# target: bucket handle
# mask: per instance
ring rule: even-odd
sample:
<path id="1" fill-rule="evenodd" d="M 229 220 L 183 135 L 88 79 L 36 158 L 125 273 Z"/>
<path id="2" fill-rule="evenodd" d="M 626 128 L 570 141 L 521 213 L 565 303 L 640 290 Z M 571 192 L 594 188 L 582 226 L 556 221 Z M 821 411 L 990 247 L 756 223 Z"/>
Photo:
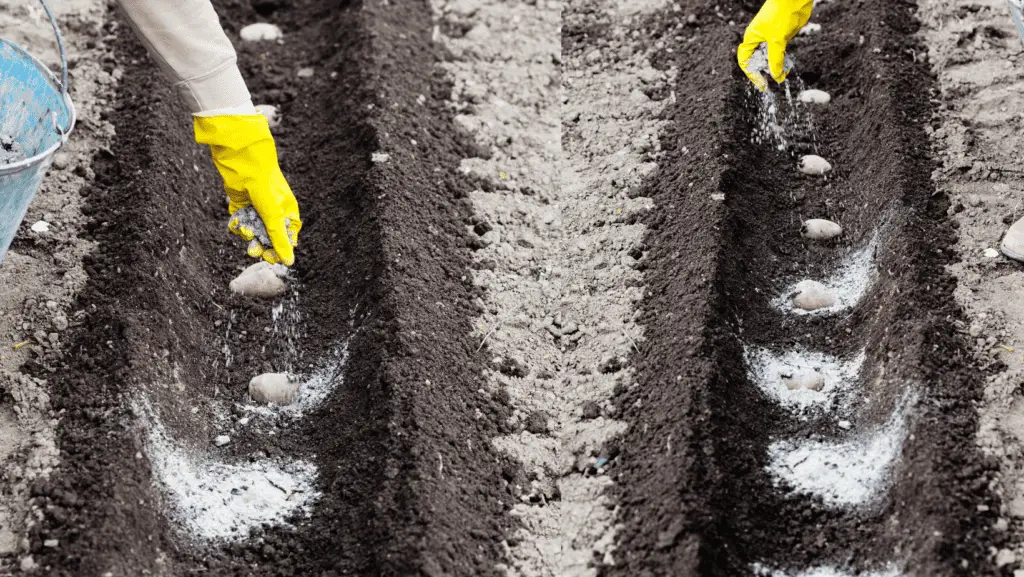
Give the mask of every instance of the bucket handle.
<path id="1" fill-rule="evenodd" d="M 56 20 L 45 0 L 40 0 L 46 14 L 49 19 L 55 34 L 60 56 L 62 70 L 61 71 L 61 93 L 65 103 L 69 102 L 68 89 L 68 68 L 63 40 Z M 57 125 L 57 114 L 53 112 L 54 120 L 54 125 L 56 129 L 61 135 L 62 143 L 66 141 L 70 132 L 71 126 L 63 128 Z M 71 121 L 69 118 L 69 125 Z"/>

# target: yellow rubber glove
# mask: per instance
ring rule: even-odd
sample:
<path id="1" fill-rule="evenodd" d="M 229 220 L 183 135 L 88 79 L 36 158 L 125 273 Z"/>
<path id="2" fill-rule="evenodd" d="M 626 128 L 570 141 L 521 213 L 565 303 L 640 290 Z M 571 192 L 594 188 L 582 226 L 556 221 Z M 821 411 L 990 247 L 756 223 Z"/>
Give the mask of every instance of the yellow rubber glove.
<path id="1" fill-rule="evenodd" d="M 788 73 L 784 65 L 786 47 L 788 43 L 809 20 L 813 6 L 813 0 L 767 0 L 749 24 L 745 32 L 743 40 L 737 50 L 737 59 L 740 67 L 755 86 L 762 91 L 767 90 L 767 81 L 762 74 L 751 65 L 751 59 L 758 47 L 764 42 L 767 46 L 768 67 L 772 78 L 778 83 L 783 83 Z"/>
<path id="2" fill-rule="evenodd" d="M 223 179 L 228 200 L 229 230 L 249 242 L 248 254 L 274 264 L 281 263 L 290 267 L 294 262 L 294 248 L 302 225 L 297 202 L 279 167 L 275 144 L 266 117 L 260 114 L 248 115 L 194 116 L 194 130 L 197 143 L 209 145 L 214 163 Z M 241 211 L 252 206 L 265 228 L 265 232 L 250 219 L 240 219 L 250 211 Z"/>

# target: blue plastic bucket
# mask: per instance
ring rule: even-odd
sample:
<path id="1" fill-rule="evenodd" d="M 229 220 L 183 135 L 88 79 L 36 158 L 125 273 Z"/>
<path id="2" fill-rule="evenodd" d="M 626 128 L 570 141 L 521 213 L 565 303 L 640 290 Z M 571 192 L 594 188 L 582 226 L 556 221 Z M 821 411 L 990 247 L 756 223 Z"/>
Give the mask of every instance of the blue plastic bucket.
<path id="1" fill-rule="evenodd" d="M 0 137 L 11 137 L 26 157 L 11 163 L 0 163 L 0 264 L 57 150 L 66 142 L 75 122 L 75 110 L 67 91 L 67 66 L 62 39 L 53 15 L 43 1 L 43 6 L 55 32 L 61 56 L 62 74 L 61 82 L 37 59 L 13 42 L 0 37 Z"/>

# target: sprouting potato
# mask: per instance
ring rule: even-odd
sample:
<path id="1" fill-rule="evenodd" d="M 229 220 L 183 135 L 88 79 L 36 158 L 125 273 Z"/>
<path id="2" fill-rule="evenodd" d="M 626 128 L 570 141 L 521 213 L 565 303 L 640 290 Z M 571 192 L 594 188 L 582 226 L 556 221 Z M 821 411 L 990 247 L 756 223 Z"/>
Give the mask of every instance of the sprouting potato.
<path id="1" fill-rule="evenodd" d="M 815 240 L 829 240 L 842 234 L 842 228 L 838 223 L 824 219 L 809 219 L 803 222 L 801 229 L 802 236 L 808 239 Z"/>
<path id="2" fill-rule="evenodd" d="M 831 171 L 832 167 L 830 163 L 822 157 L 815 155 L 806 155 L 800 158 L 799 167 L 800 171 L 805 174 L 814 175 L 823 175 Z"/>
<path id="3" fill-rule="evenodd" d="M 248 389 L 250 397 L 259 404 L 273 403 L 279 405 L 289 405 L 296 400 L 301 384 L 285 373 L 264 373 L 251 379 Z"/>
<path id="4" fill-rule="evenodd" d="M 814 104 L 826 104 L 830 102 L 831 98 L 830 93 L 820 90 L 811 89 L 802 91 L 798 95 L 798 99 L 800 102 Z"/>
<path id="5" fill-rule="evenodd" d="M 284 294 L 287 288 L 283 278 L 287 273 L 287 268 L 282 265 L 274 265 L 261 260 L 248 267 L 236 278 L 229 283 L 229 289 L 238 294 L 263 298 L 272 298 Z"/>
<path id="6" fill-rule="evenodd" d="M 810 311 L 834 306 L 837 302 L 837 297 L 829 289 L 819 282 L 810 280 L 805 280 L 798 283 L 795 288 L 796 293 L 792 298 L 792 302 L 794 306 L 801 309 Z"/>
<path id="7" fill-rule="evenodd" d="M 787 375 L 780 375 L 783 384 L 785 384 L 789 390 L 806 389 L 816 391 L 820 391 L 823 389 L 825 382 L 824 376 L 816 371 L 802 371 Z"/>
<path id="8" fill-rule="evenodd" d="M 245 26 L 239 32 L 241 39 L 248 42 L 267 41 L 279 40 L 283 35 L 281 30 L 278 26 L 268 23 L 256 23 Z"/>

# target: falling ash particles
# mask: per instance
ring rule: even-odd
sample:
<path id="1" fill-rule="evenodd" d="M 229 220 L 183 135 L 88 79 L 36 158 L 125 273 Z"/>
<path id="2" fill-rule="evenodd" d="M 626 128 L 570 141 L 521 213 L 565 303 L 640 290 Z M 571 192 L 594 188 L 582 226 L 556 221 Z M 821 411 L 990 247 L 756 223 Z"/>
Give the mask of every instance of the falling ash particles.
<path id="1" fill-rule="evenodd" d="M 810 175 L 822 175 L 826 174 L 832 170 L 831 164 L 826 160 L 820 156 L 816 155 L 806 155 L 800 158 L 798 165 L 800 171 L 805 174 Z"/>
<path id="2" fill-rule="evenodd" d="M 866 357 L 863 351 L 848 360 L 824 353 L 794 350 L 779 354 L 765 348 L 748 346 L 743 350 L 751 382 L 776 402 L 789 409 L 799 412 L 805 412 L 812 407 L 819 407 L 829 410 L 841 409 L 852 388 L 859 380 L 862 367 Z M 803 384 L 810 383 L 820 383 L 820 387 L 790 387 L 791 383 Z"/>
<path id="3" fill-rule="evenodd" d="M 18 142 L 12 137 L 8 135 L 0 135 L 0 165 L 9 165 L 24 160 L 26 156 Z"/>
<path id="4" fill-rule="evenodd" d="M 854 307 L 863 298 L 874 279 L 876 270 L 874 259 L 877 242 L 877 233 L 872 238 L 865 247 L 855 251 L 846 258 L 844 263 L 834 275 L 821 281 L 806 279 L 797 282 L 784 289 L 781 295 L 773 300 L 774 306 L 782 311 L 800 315 L 813 314 L 831 314 Z"/>
<path id="5" fill-rule="evenodd" d="M 291 405 L 297 398 L 302 384 L 285 373 L 266 373 L 257 376 L 250 380 L 248 391 L 254 402 L 262 404 Z"/>
<path id="6" fill-rule="evenodd" d="M 894 411 L 888 422 L 875 431 L 844 441 L 805 440 L 797 441 L 786 440 L 774 442 L 768 449 L 769 462 L 767 469 L 777 482 L 797 492 L 813 495 L 822 499 L 826 505 L 837 507 L 862 505 L 870 503 L 883 494 L 892 464 L 900 453 L 907 433 L 906 408 L 908 403 L 904 402 L 902 407 Z"/>
<path id="7" fill-rule="evenodd" d="M 283 295 L 287 290 L 287 285 L 285 281 L 288 272 L 287 267 L 279 264 L 271 264 L 264 261 L 260 261 L 249 266 L 229 283 L 229 289 L 237 294 L 262 298 L 273 298 Z"/>
<path id="8" fill-rule="evenodd" d="M 314 487 L 317 473 L 315 465 L 304 461 L 253 460 L 237 464 L 220 462 L 211 457 L 177 446 L 150 410 L 146 408 L 135 411 L 150 418 L 147 452 L 157 481 L 165 491 L 175 517 L 189 533 L 201 538 L 234 540 L 247 537 L 252 529 L 268 524 L 286 524 L 286 519 L 298 513 L 309 515 L 313 502 L 320 496 Z"/>

